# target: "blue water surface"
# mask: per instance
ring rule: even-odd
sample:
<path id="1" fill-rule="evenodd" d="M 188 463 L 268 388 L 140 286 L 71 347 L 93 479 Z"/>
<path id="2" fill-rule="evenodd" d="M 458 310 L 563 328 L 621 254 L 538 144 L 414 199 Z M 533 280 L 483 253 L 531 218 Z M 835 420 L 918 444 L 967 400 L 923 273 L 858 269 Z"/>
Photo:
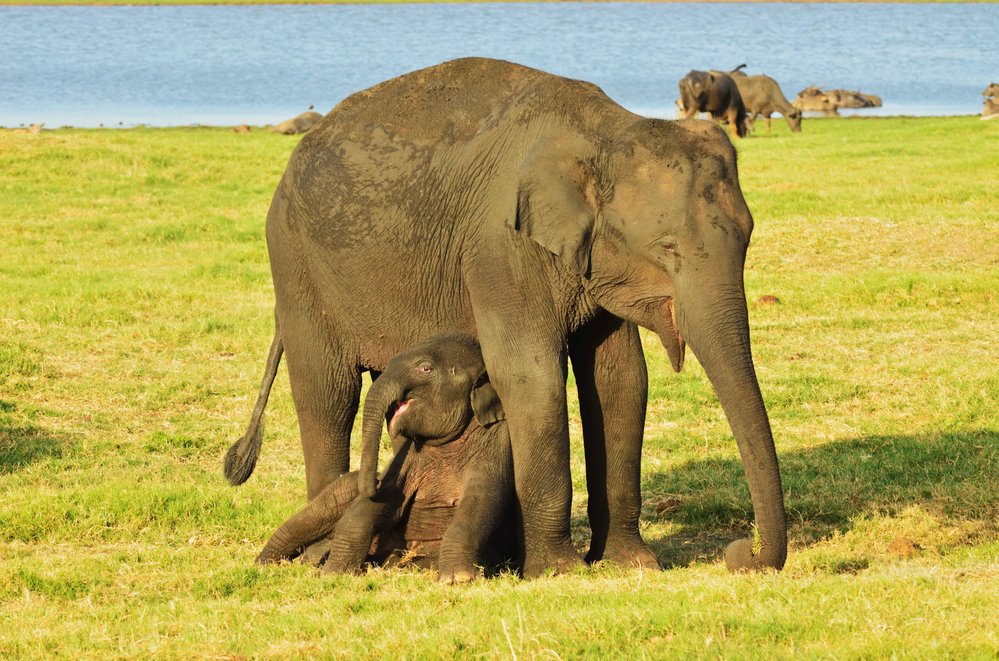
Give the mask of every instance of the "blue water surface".
<path id="1" fill-rule="evenodd" d="M 995 47 L 999 26 L 999 4 L 571 3 L 486 3 L 480 4 L 119 7 L 0 7 L 0 127 L 43 122 L 48 126 L 159 125 L 271 123 L 299 113 L 312 104 L 323 113 L 351 93 L 391 77 L 453 58 L 472 55 L 501 58 L 596 83 L 625 107 L 649 116 L 674 117 L 678 80 L 690 69 L 727 68 L 746 62 L 750 71 L 774 75 L 789 98 L 809 84 L 856 89 L 883 97 L 884 108 L 861 111 L 866 114 L 954 115 L 978 113 L 983 89 L 990 80 L 999 80 L 999 57 Z"/>

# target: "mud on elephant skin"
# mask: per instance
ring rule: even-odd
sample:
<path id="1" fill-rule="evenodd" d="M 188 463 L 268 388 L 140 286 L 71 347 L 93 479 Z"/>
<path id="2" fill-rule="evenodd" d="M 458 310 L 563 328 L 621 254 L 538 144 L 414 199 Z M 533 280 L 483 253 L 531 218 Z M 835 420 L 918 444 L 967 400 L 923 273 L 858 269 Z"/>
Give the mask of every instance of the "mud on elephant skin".
<path id="1" fill-rule="evenodd" d="M 340 477 L 277 530 L 256 560 L 263 563 L 292 558 L 300 548 L 332 535 L 323 572 L 356 573 L 366 561 L 385 563 L 405 554 L 418 555 L 438 568 L 440 580 L 448 583 L 472 581 L 479 567 L 516 554 L 515 529 L 512 522 L 513 468 L 509 437 L 501 404 L 488 378 L 477 342 L 465 334 L 433 337 L 394 357 L 371 387 L 364 406 L 361 470 Z M 375 489 L 375 473 L 382 428 L 386 422 L 396 452 Z"/>
<path id="2" fill-rule="evenodd" d="M 410 73 L 349 97 L 332 110 L 296 147 L 269 209 L 266 232 L 275 292 L 275 337 L 248 431 L 227 455 L 226 474 L 233 484 L 247 479 L 259 454 L 263 412 L 279 359 L 285 353 L 302 438 L 308 494 L 312 499 L 349 468 L 350 434 L 358 406 L 363 370 L 382 370 L 393 355 L 434 334 L 463 329 L 478 338 L 490 379 L 506 410 L 513 455 L 517 499 L 522 512 L 526 577 L 581 564 L 569 534 L 572 497 L 566 393 L 567 366 L 571 361 L 580 400 L 592 539 L 587 559 L 653 567 L 657 559 L 639 534 L 641 453 L 648 377 L 637 326 L 657 332 L 676 371 L 682 368 L 687 344 L 703 365 L 729 419 L 745 467 L 762 548 L 758 554 L 748 542 L 736 543 L 728 557 L 732 568 L 782 567 L 786 551 L 786 522 L 777 456 L 752 357 L 743 273 L 753 220 L 740 188 L 735 150 L 723 130 L 709 122 L 647 119 L 624 109 L 591 84 L 496 60 L 469 57 Z"/>

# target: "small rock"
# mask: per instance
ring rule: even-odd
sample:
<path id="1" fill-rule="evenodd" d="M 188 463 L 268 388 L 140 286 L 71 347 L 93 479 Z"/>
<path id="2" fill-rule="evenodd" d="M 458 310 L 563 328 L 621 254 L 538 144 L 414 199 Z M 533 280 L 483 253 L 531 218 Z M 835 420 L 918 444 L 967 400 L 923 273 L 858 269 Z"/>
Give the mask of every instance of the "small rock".
<path id="1" fill-rule="evenodd" d="M 762 305 L 769 305 L 778 304 L 781 302 L 777 296 L 768 294 L 762 296 L 757 299 L 757 304 Z"/>
<path id="2" fill-rule="evenodd" d="M 234 128 L 234 132 L 242 134 L 249 133 L 251 132 L 251 126 L 244 124 Z"/>

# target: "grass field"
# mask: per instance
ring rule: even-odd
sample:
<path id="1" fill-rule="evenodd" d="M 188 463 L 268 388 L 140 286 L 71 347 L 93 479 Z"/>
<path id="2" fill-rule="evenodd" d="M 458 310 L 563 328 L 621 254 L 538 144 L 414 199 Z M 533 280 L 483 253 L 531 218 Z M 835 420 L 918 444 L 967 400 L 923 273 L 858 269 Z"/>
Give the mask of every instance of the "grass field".
<path id="1" fill-rule="evenodd" d="M 572 575 L 526 581 L 507 575 L 461 588 L 442 587 L 419 571 L 374 571 L 362 577 L 323 577 L 298 565 L 258 568 L 251 561 L 272 530 L 304 501 L 304 477 L 290 392 L 283 367 L 272 396 L 262 458 L 248 484 L 231 489 L 221 476 L 221 457 L 248 420 L 272 330 L 272 293 L 263 234 L 264 212 L 296 138 L 223 129 L 0 130 L 0 658 L 462 657 L 993 658 L 999 653 L 999 240 L 999 124 L 963 118 L 806 119 L 803 133 L 790 136 L 784 123 L 738 143 L 742 185 L 757 222 L 746 270 L 754 350 L 780 456 L 790 523 L 791 552 L 783 574 L 728 575 L 718 557 L 727 542 L 747 532 L 752 512 L 735 445 L 710 387 L 691 353 L 683 373 L 674 376 L 655 337 L 646 336 L 651 395 L 643 465 L 644 533 L 668 570 L 637 572 L 599 565 Z M 578 414 L 573 400 L 574 533 L 581 551 L 588 538 Z"/>

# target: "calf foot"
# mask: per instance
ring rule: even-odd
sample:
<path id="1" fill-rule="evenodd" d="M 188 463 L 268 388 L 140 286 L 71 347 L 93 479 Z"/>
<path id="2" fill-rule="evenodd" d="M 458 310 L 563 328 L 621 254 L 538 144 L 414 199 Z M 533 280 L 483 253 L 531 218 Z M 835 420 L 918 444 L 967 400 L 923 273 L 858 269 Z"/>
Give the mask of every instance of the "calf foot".
<path id="1" fill-rule="evenodd" d="M 314 543 L 308 546 L 299 557 L 300 562 L 314 567 L 319 567 L 323 565 L 330 552 L 330 539 L 326 538 Z"/>
<path id="2" fill-rule="evenodd" d="M 335 574 L 358 575 L 362 573 L 363 566 L 363 562 L 358 562 L 352 558 L 344 557 L 340 555 L 331 553 L 322 567 L 321 574 Z"/>

